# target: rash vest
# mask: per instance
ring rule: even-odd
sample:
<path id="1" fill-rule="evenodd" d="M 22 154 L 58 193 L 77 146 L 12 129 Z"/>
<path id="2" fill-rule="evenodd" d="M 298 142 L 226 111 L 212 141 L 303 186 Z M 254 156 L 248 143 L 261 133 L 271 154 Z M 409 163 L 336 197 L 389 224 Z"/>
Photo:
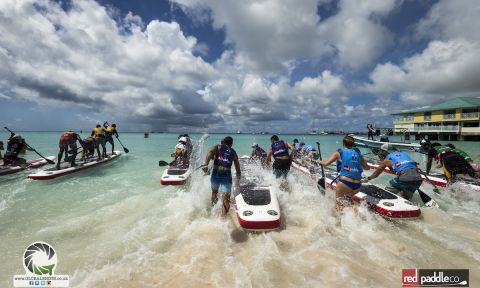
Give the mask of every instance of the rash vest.
<path id="1" fill-rule="evenodd" d="M 11 140 L 9 142 L 8 140 L 7 149 L 5 155 L 6 156 L 18 156 L 20 152 L 24 149 L 25 145 L 23 141 Z"/>
<path id="2" fill-rule="evenodd" d="M 285 141 L 280 140 L 271 144 L 272 153 L 274 158 L 276 158 L 284 156 L 288 156 L 288 150 L 284 142 Z"/>
<path id="3" fill-rule="evenodd" d="M 299 144 L 301 143 L 294 143 L 294 148 L 298 151 L 300 151 L 302 148 L 303 147 Z"/>
<path id="4" fill-rule="evenodd" d="M 260 155 L 262 157 L 267 157 L 267 153 L 262 148 L 258 146 L 256 146 L 255 149 L 257 151 L 258 155 Z"/>
<path id="5" fill-rule="evenodd" d="M 232 164 L 233 164 L 233 160 L 236 153 L 234 149 L 225 145 L 221 145 L 217 152 L 216 157 L 214 163 L 214 165 L 221 166 L 227 168 L 231 168 Z"/>
<path id="6" fill-rule="evenodd" d="M 404 170 L 409 169 L 415 168 L 417 167 L 416 162 L 409 157 L 406 153 L 400 152 L 394 152 L 389 154 L 385 157 L 393 163 L 393 168 L 396 174 Z"/>
<path id="7" fill-rule="evenodd" d="M 360 180 L 362 177 L 363 168 L 361 164 L 361 155 L 357 149 L 350 149 L 344 148 L 339 151 L 342 161 L 340 172 L 340 176 L 345 176 L 354 179 Z"/>

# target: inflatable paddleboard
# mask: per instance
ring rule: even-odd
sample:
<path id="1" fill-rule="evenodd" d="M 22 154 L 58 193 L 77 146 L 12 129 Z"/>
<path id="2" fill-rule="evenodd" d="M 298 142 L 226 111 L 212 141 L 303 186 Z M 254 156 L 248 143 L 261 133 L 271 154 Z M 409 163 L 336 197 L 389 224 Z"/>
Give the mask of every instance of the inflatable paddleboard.
<path id="1" fill-rule="evenodd" d="M 0 166 L 0 176 L 3 176 L 15 173 L 28 169 L 41 167 L 48 164 L 48 163 L 45 159 L 41 158 L 33 160 L 27 160 L 28 167 L 14 166 Z M 54 156 L 49 156 L 45 158 L 53 161 L 57 158 Z"/>
<path id="2" fill-rule="evenodd" d="M 280 218 L 281 217 L 280 208 L 275 188 L 261 183 L 264 181 L 254 170 L 262 168 L 254 164 L 249 166 L 250 156 L 241 156 L 240 161 L 242 169 L 242 178 L 236 187 L 234 187 L 235 206 L 238 222 L 243 229 L 253 231 L 271 231 L 279 228 L 281 223 Z"/>
<path id="3" fill-rule="evenodd" d="M 38 171 L 38 172 L 28 175 L 28 179 L 39 180 L 47 180 L 52 179 L 66 175 L 78 172 L 92 168 L 97 166 L 103 164 L 107 163 L 119 158 L 122 153 L 119 151 L 115 151 L 115 154 L 107 153 L 107 157 L 98 161 L 96 157 L 87 160 L 85 163 L 81 162 L 77 162 L 77 166 L 72 167 L 68 164 L 62 164 L 59 170 L 55 167 Z"/>
<path id="4" fill-rule="evenodd" d="M 172 166 L 167 166 L 162 175 L 160 182 L 163 185 L 181 185 L 185 184 L 190 177 L 192 173 L 191 165 L 190 167 L 185 169 L 179 168 Z"/>
<path id="5" fill-rule="evenodd" d="M 413 203 L 399 196 L 392 193 L 377 185 L 368 183 L 362 183 L 362 187 L 360 191 L 353 196 L 352 199 L 357 202 L 366 202 L 368 207 L 377 213 L 385 217 L 397 219 L 400 218 L 416 218 L 420 216 L 421 212 L 420 208 Z M 294 161 L 292 167 L 304 174 L 316 180 L 318 180 L 321 176 L 320 167 L 311 167 L 307 168 L 299 163 Z M 335 190 L 337 173 L 335 170 L 326 167 L 324 168 L 325 174 L 325 181 L 328 189 Z"/>

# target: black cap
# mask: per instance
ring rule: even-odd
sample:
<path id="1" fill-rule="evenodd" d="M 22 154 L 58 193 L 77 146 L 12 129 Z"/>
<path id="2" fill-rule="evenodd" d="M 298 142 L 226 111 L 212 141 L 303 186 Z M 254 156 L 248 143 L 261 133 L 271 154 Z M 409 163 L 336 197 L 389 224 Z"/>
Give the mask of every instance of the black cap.
<path id="1" fill-rule="evenodd" d="M 223 140 L 223 142 L 225 145 L 232 146 L 233 144 L 233 138 L 229 136 L 226 136 Z"/>
<path id="2" fill-rule="evenodd" d="M 294 143 L 298 143 L 300 141 L 298 139 L 294 139 L 293 142 Z"/>

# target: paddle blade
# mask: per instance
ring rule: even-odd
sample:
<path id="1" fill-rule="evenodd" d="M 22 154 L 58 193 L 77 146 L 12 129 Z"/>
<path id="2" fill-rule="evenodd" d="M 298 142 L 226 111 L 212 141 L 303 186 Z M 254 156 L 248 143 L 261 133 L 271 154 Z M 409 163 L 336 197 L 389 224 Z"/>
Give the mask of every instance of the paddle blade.
<path id="1" fill-rule="evenodd" d="M 165 166 L 169 165 L 169 163 L 165 161 L 161 160 L 159 162 L 159 166 Z"/>
<path id="2" fill-rule="evenodd" d="M 325 194 L 326 185 L 325 184 L 325 177 L 324 179 L 323 177 L 319 179 L 317 183 L 318 187 L 322 189 L 318 189 L 323 193 L 321 194 Z"/>
<path id="3" fill-rule="evenodd" d="M 123 148 L 123 149 L 125 153 L 129 153 L 129 149 L 128 149 L 124 147 Z"/>

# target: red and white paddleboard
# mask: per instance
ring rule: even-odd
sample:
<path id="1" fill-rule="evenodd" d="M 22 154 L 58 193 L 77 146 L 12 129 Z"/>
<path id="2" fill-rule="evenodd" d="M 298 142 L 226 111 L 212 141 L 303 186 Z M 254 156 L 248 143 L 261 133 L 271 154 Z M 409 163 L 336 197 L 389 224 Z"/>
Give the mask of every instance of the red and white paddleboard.
<path id="1" fill-rule="evenodd" d="M 432 173 L 432 172 L 428 175 L 428 179 L 423 174 L 421 176 L 424 182 L 425 180 L 427 183 L 429 178 L 431 182 L 438 186 L 444 187 L 448 187 L 448 182 L 444 174 L 436 173 Z M 476 191 L 480 191 L 480 180 L 478 179 L 474 179 L 468 176 L 464 176 L 466 177 L 458 177 L 457 181 L 454 183 L 459 183 Z M 367 163 L 369 167 L 369 168 L 374 170 L 378 168 L 380 166 L 379 165 L 372 163 Z M 383 171 L 390 174 L 394 174 L 394 172 L 387 167 Z"/>
<path id="2" fill-rule="evenodd" d="M 14 166 L 0 166 L 0 176 L 8 175 L 22 171 L 26 169 L 32 168 L 36 168 L 41 167 L 48 164 L 48 163 L 45 159 L 41 158 L 33 160 L 27 160 L 28 167 Z M 57 158 L 54 156 L 48 156 L 50 157 L 46 157 L 46 159 L 54 161 Z"/>
<path id="3" fill-rule="evenodd" d="M 357 202 L 365 202 L 368 207 L 384 217 L 396 219 L 401 218 L 405 219 L 412 218 L 416 218 L 420 216 L 421 212 L 420 208 L 409 201 L 382 188 L 376 185 L 368 183 L 362 183 L 362 187 L 360 191 L 353 196 L 352 199 Z M 292 167 L 304 174 L 316 180 L 318 180 L 321 176 L 318 170 L 321 169 L 316 167 L 312 169 L 306 167 L 297 162 L 293 162 Z M 336 186 L 336 182 L 337 172 L 328 168 L 324 168 L 325 172 L 325 181 L 328 188 L 334 190 Z"/>
<path id="4" fill-rule="evenodd" d="M 47 180 L 52 179 L 66 175 L 86 170 L 97 166 L 103 164 L 107 163 L 119 158 L 123 154 L 119 151 L 115 151 L 115 154 L 107 153 L 107 157 L 100 160 L 96 160 L 96 158 L 89 159 L 86 163 L 79 162 L 77 166 L 72 167 L 68 164 L 64 164 L 58 169 L 55 167 L 48 169 L 41 170 L 35 173 L 28 175 L 28 179 L 41 180 Z"/>
<path id="5" fill-rule="evenodd" d="M 177 168 L 173 166 L 167 166 L 162 175 L 160 182 L 163 185 L 181 185 L 185 184 L 190 177 L 193 171 L 192 172 L 191 165 L 189 168 L 185 169 Z"/>
<path id="6" fill-rule="evenodd" d="M 281 223 L 280 218 L 280 207 L 274 187 L 262 184 L 262 179 L 254 171 L 261 167 L 247 167 L 250 156 L 241 156 L 240 163 L 242 167 L 242 178 L 238 186 L 233 187 L 237 219 L 241 227 L 246 230 L 255 231 L 271 231 L 279 228 Z"/>

